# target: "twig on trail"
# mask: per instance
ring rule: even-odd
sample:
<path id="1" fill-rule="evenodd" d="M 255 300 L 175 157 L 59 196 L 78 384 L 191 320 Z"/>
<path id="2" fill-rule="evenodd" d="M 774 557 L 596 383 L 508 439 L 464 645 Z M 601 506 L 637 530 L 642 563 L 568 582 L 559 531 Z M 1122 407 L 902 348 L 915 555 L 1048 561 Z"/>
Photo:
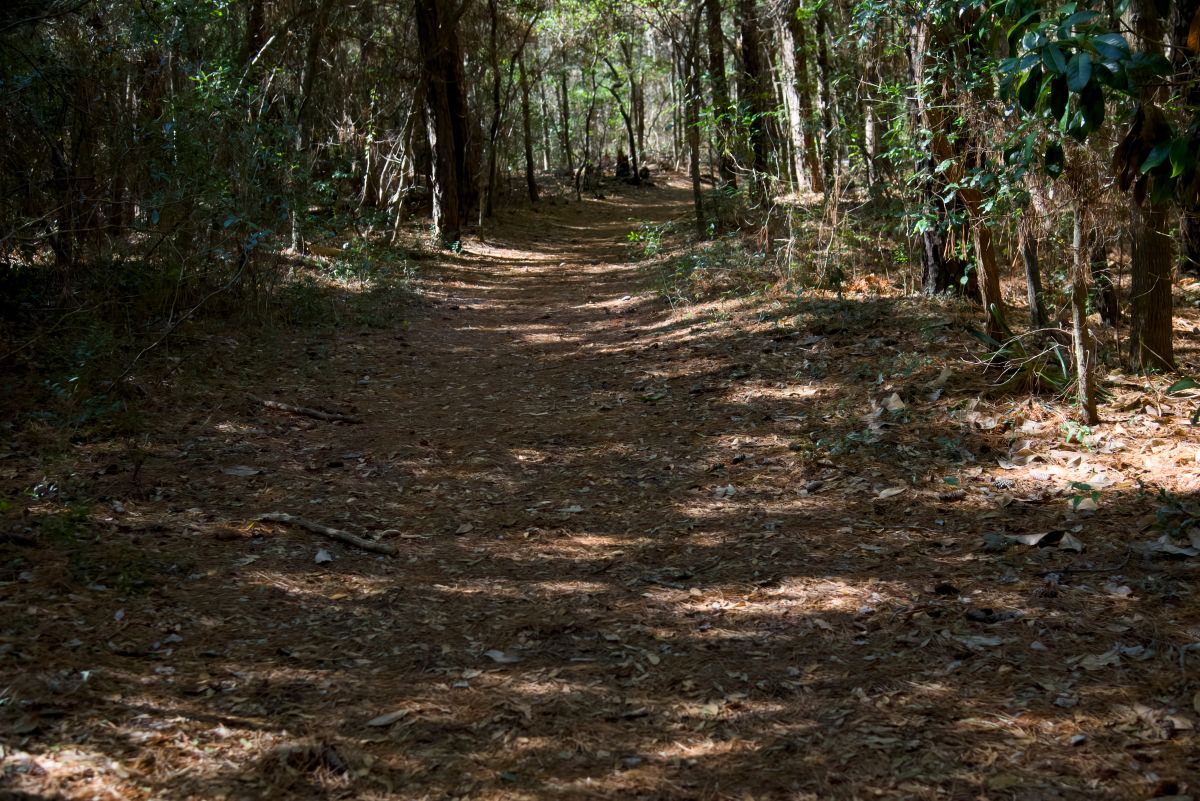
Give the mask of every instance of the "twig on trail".
<path id="1" fill-rule="evenodd" d="M 345 531 L 329 527 L 300 517 L 285 513 L 274 512 L 259 515 L 257 519 L 261 521 L 282 523 L 298 526 L 367 551 L 388 555 L 396 555 L 399 551 L 394 545 L 371 541 Z"/>
<path id="2" fill-rule="evenodd" d="M 272 400 L 259 398 L 251 396 L 252 399 L 270 408 L 331 422 L 342 422 L 358 424 L 363 422 L 361 418 L 343 414 L 326 412 L 306 407 L 289 404 Z"/>

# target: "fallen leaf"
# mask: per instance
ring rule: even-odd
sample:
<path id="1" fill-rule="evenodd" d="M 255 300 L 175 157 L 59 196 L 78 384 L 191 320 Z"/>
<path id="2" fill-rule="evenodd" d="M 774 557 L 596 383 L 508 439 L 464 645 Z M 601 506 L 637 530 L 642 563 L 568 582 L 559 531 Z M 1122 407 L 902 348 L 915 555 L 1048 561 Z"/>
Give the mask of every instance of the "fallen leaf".
<path id="1" fill-rule="evenodd" d="M 489 649 L 482 654 L 498 664 L 514 664 L 521 661 L 521 657 L 517 655 L 504 652 L 498 649 Z"/>
<path id="2" fill-rule="evenodd" d="M 579 513 L 584 511 L 582 506 L 578 505 L 572 505 L 570 506 L 564 507 L 557 510 L 558 512 L 570 514 Z"/>
<path id="3" fill-rule="evenodd" d="M 884 489 L 878 493 L 877 498 L 881 500 L 893 497 L 902 493 L 905 491 L 906 487 L 902 486 L 897 486 Z"/>
<path id="4" fill-rule="evenodd" d="M 409 714 L 409 709 L 399 709 L 392 712 L 387 713 L 374 718 L 365 724 L 369 727 L 387 727 L 404 718 Z"/>
<path id="5" fill-rule="evenodd" d="M 243 465 L 239 465 L 224 468 L 220 471 L 227 475 L 242 477 L 247 477 L 260 474 L 263 470 Z"/>
<path id="6" fill-rule="evenodd" d="M 1078 662 L 1079 667 L 1089 671 L 1094 671 L 1101 670 L 1107 667 L 1118 665 L 1120 662 L 1120 655 L 1116 648 L 1104 653 L 1086 656 Z"/>

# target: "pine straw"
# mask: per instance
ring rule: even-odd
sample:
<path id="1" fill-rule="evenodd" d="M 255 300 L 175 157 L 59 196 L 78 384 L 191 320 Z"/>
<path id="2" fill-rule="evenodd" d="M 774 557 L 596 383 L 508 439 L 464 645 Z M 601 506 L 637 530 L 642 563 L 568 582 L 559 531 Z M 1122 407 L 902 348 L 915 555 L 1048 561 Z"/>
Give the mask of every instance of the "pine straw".
<path id="1" fill-rule="evenodd" d="M 1195 655 L 1183 649 L 1200 639 L 1194 563 L 1130 556 L 1157 504 L 1154 489 L 1195 494 L 1200 478 L 1189 402 L 1163 396 L 1163 382 L 1113 378 L 1105 425 L 1082 443 L 1063 441 L 1064 409 L 1043 398 L 977 399 L 989 379 L 970 364 L 971 342 L 928 302 L 868 294 L 724 301 L 667 311 L 640 286 L 622 244 L 632 216 L 654 220 L 686 213 L 686 192 L 676 187 L 517 214 L 443 264 L 429 306 L 408 330 L 300 332 L 284 351 L 245 341 L 222 376 L 166 388 L 149 437 L 134 449 L 88 442 L 50 459 L 17 442 L 0 467 L 10 500 L 47 478 L 64 489 L 4 513 L 4 530 L 26 538 L 3 544 L 2 780 L 13 797 L 168 799 L 440 798 L 513 799 L 1142 798 L 1195 791 Z M 264 386 L 358 411 L 366 422 L 355 428 L 286 418 L 240 400 Z M 399 557 L 369 555 L 306 532 L 251 523 L 274 508 L 398 545 Z M 1087 546 L 1083 554 L 1014 544 L 985 549 L 985 536 L 1067 529 Z M 1105 478 L 1098 513 L 1071 512 L 1069 482 Z M 70 524 L 68 497 L 88 499 L 81 524 Z M 930 385 L 947 365 L 953 371 L 936 400 Z M 253 465 L 261 474 L 227 475 L 228 465 Z M 315 564 L 318 547 L 336 560 Z"/>

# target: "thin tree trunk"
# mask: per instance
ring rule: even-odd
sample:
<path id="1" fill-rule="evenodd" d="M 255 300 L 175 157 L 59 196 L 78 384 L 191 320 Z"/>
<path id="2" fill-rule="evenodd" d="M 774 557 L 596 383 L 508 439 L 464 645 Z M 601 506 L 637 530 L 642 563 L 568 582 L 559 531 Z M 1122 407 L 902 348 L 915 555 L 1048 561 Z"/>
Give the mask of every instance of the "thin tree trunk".
<path id="1" fill-rule="evenodd" d="M 1096 288 L 1095 297 L 1095 306 L 1101 318 L 1105 323 L 1115 326 L 1120 323 L 1120 309 L 1117 291 L 1108 257 L 1107 244 L 1102 233 L 1093 222 L 1087 237 L 1091 245 L 1088 247 L 1090 272 L 1093 284 Z"/>
<path id="2" fill-rule="evenodd" d="M 827 41 L 827 12 L 824 5 L 820 5 L 816 14 L 816 25 L 814 33 L 817 41 L 817 59 L 820 113 L 822 124 L 821 151 L 821 161 L 824 185 L 828 187 L 832 184 L 834 167 L 837 154 L 837 144 L 834 125 L 834 99 L 832 94 L 831 75 L 831 67 Z"/>
<path id="3" fill-rule="evenodd" d="M 686 91 L 686 120 L 689 163 L 697 232 L 697 236 L 702 239 L 706 238 L 706 225 L 701 184 L 700 152 L 701 140 L 699 127 L 700 105 L 700 13 L 697 9 L 694 13 L 686 57 L 687 84 Z"/>
<path id="4" fill-rule="evenodd" d="M 294 117 L 295 130 L 293 143 L 296 161 L 309 161 L 309 108 L 319 62 L 320 50 L 333 0 L 320 0 L 308 39 L 299 95 L 296 100 L 296 109 Z M 303 216 L 306 210 L 296 207 L 302 204 L 304 199 L 293 178 L 291 210 L 291 248 L 299 254 L 306 250 L 303 231 Z"/>
<path id="5" fill-rule="evenodd" d="M 524 57 L 522 53 L 518 58 L 518 68 L 522 101 L 522 122 L 524 142 L 525 172 L 528 196 L 532 203 L 537 203 L 539 199 L 535 173 L 531 121 L 529 89 Z"/>
<path id="6" fill-rule="evenodd" d="M 1086 317 L 1087 286 L 1086 281 L 1087 258 L 1084 246 L 1083 211 L 1077 207 L 1074 211 L 1073 261 L 1072 282 L 1072 342 L 1074 354 L 1077 394 L 1085 424 L 1094 425 L 1099 422 L 1093 380 L 1091 358 L 1091 346 Z"/>
<path id="7" fill-rule="evenodd" d="M 491 120 L 489 126 L 487 170 L 483 214 L 486 218 L 494 217 L 495 189 L 498 177 L 498 165 L 497 150 L 502 111 L 501 98 L 501 75 L 499 60 L 497 33 L 499 18 L 497 0 L 488 0 L 489 16 L 489 56 L 492 75 L 491 100 Z"/>
<path id="8" fill-rule="evenodd" d="M 550 131 L 551 117 L 549 113 L 549 106 L 545 90 L 545 80 L 538 80 L 537 84 L 541 114 L 541 122 L 543 165 L 543 170 L 549 171 L 553 156 L 552 151 L 552 140 Z"/>
<path id="9" fill-rule="evenodd" d="M 617 89 L 620 80 L 619 75 L 611 63 L 606 57 L 605 62 L 608 67 L 613 78 L 614 83 L 607 87 L 615 101 L 619 112 L 624 122 L 628 140 L 632 170 L 631 182 L 636 184 L 640 182 L 637 144 L 634 123 L 630 112 L 625 106 Z"/>
<path id="10" fill-rule="evenodd" d="M 570 131 L 570 103 L 568 87 L 568 69 L 565 49 L 562 54 L 562 66 L 559 78 L 559 92 L 561 127 L 560 136 L 566 162 L 566 168 L 569 175 L 574 174 L 574 161 Z"/>
<path id="11" fill-rule="evenodd" d="M 1037 330 L 1047 327 L 1047 318 L 1044 303 L 1038 252 L 1037 231 L 1031 216 L 1032 211 L 1028 207 L 1022 210 L 1018 226 L 1018 242 L 1025 273 L 1028 305 L 1032 330 Z"/>

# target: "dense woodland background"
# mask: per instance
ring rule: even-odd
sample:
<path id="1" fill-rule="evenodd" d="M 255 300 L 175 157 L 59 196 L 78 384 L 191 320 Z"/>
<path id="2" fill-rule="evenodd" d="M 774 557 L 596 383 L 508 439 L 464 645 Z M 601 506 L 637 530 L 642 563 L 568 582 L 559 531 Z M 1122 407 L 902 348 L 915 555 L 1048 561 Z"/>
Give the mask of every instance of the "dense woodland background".
<path id="1" fill-rule="evenodd" d="M 864 2 L 506 2 L 283 0 L 177 0 L 141 3 L 20 0 L 6 4 L 0 22 L 0 241 L 3 363 L 32 369 L 59 400 L 120 405 L 132 364 L 196 314 L 304 319 L 322 282 L 354 280 L 375 286 L 404 280 L 413 246 L 400 235 L 414 220 L 429 227 L 429 245 L 456 248 L 466 229 L 485 229 L 497 208 L 538 201 L 539 193 L 600 192 L 605 177 L 637 184 L 676 169 L 690 176 L 694 197 L 694 240 L 715 240 L 762 284 L 835 287 L 874 273 L 904 291 L 963 293 L 980 303 L 978 336 L 1005 389 L 1073 392 L 1087 421 L 1095 421 L 1097 359 L 1142 370 L 1173 370 L 1172 277 L 1200 261 L 1200 117 L 1200 5 L 1195 2 L 1038 3 Z M 646 229 L 630 236 L 654 250 L 664 231 Z M 1092 326 L 1106 325 L 1102 346 L 1092 341 Z"/>

